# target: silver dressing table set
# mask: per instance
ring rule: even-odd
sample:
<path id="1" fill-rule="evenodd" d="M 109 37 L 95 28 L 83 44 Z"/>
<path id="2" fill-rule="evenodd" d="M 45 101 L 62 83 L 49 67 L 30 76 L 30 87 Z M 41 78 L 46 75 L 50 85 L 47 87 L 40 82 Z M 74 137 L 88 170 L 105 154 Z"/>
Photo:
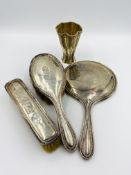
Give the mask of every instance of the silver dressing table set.
<path id="1" fill-rule="evenodd" d="M 18 79 L 13 80 L 8 82 L 5 86 L 6 90 L 13 99 L 20 110 L 24 118 L 27 122 L 38 140 L 46 151 L 50 152 L 54 150 L 62 143 L 64 147 L 67 151 L 72 152 L 78 149 L 82 157 L 87 160 L 93 155 L 94 149 L 93 133 L 92 129 L 91 114 L 91 109 L 93 105 L 100 101 L 104 100 L 112 95 L 116 88 L 117 82 L 115 74 L 109 68 L 104 65 L 97 62 L 87 60 L 81 61 L 77 61 L 74 56 L 75 50 L 79 40 L 82 31 L 82 27 L 80 25 L 73 22 L 67 22 L 65 23 L 61 23 L 55 27 L 63 50 L 63 55 L 62 62 L 68 64 L 65 69 L 61 62 L 54 56 L 50 54 L 43 53 L 38 55 L 33 58 L 30 64 L 29 71 L 30 76 L 33 86 L 38 94 L 42 97 L 43 100 L 48 101 L 53 105 L 56 111 L 57 117 L 57 123 L 58 124 L 54 123 L 45 109 L 35 97 L 22 80 Z M 71 96 L 75 98 L 80 101 L 85 109 L 85 116 L 84 116 L 80 135 L 79 139 L 77 138 L 74 130 L 71 123 L 68 120 L 70 116 L 67 117 L 62 102 L 62 96 L 64 95 L 65 91 Z"/>

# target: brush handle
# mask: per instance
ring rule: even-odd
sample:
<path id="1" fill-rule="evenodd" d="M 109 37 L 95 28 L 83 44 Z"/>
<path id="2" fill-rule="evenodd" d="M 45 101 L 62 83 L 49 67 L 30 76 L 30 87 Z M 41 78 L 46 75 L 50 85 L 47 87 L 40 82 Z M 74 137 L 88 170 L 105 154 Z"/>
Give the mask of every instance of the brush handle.
<path id="1" fill-rule="evenodd" d="M 61 100 L 61 96 L 59 100 L 57 100 L 57 102 L 55 104 L 56 109 L 58 116 L 58 124 L 61 136 L 61 137 L 63 144 L 67 151 L 72 152 L 76 149 L 77 143 L 77 141 L 75 133 L 71 125 L 67 119 L 64 111 L 62 105 Z"/>
<path id="2" fill-rule="evenodd" d="M 81 154 L 84 159 L 88 159 L 93 155 L 94 147 L 93 134 L 92 129 L 91 114 L 91 105 L 90 103 L 86 103 L 85 106 L 85 117 L 84 119 L 82 128 L 79 142 L 79 149 Z"/>

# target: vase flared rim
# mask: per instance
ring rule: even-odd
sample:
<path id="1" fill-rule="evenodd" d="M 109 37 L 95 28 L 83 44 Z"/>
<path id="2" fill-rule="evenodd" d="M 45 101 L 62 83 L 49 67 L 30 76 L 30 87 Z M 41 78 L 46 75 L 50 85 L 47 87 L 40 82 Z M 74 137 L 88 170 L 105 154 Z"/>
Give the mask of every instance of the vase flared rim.
<path id="1" fill-rule="evenodd" d="M 82 27 L 78 24 L 74 22 L 62 22 L 60 23 L 56 26 L 56 30 L 59 35 L 60 35 L 75 36 L 81 33 L 82 31 Z M 72 32 L 73 28 L 75 31 Z M 71 30 L 69 30 L 70 27 Z"/>

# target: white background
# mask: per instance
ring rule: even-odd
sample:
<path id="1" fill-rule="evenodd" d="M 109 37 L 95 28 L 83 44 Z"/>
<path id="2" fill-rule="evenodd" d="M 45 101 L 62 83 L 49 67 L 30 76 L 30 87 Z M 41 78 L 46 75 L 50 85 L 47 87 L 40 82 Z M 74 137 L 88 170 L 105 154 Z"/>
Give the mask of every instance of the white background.
<path id="1" fill-rule="evenodd" d="M 0 89 L 0 175 L 27 175 L 52 174 L 56 175 L 60 173 L 64 175 L 77 174 L 84 174 L 93 175 L 97 174 L 104 175 L 131 175 L 131 84 L 131 1 L 129 0 L 80 0 L 47 0 L 0 0 Z M 65 151 L 63 147 L 58 148 L 54 153 L 50 154 L 43 151 L 40 145 L 23 119 L 17 108 L 4 89 L 4 84 L 8 81 L 18 77 L 22 79 L 34 93 L 36 95 L 30 81 L 28 70 L 31 59 L 36 55 L 40 53 L 50 53 L 61 59 L 62 55 L 62 51 L 55 28 L 56 25 L 63 21 L 74 21 L 82 25 L 83 31 L 75 54 L 78 61 L 87 59 L 100 62 L 111 68 L 116 74 L 118 81 L 118 86 L 116 91 L 111 98 L 94 106 L 92 113 L 92 117 L 95 145 L 95 150 L 94 155 L 88 162 L 82 159 L 78 151 L 71 154 Z M 84 111 L 83 106 L 74 99 L 64 94 L 63 101 L 64 107 L 69 119 L 73 126 L 78 137 L 79 137 Z M 56 121 L 56 116 L 53 107 L 42 102 L 53 119 Z"/>

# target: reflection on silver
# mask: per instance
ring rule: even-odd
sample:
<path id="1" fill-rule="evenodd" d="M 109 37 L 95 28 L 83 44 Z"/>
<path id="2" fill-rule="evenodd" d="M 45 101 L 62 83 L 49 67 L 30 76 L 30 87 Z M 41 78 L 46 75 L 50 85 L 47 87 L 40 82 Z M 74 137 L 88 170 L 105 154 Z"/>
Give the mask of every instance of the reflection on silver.
<path id="1" fill-rule="evenodd" d="M 7 91 L 14 100 L 17 105 L 22 113 L 24 117 L 24 118 L 28 123 L 40 142 L 44 145 L 52 143 L 53 141 L 57 139 L 59 135 L 56 127 L 52 121 L 49 117 L 44 109 L 39 103 L 33 96 L 29 91 L 23 81 L 19 79 L 14 79 L 6 84 L 5 87 Z"/>
<path id="2" fill-rule="evenodd" d="M 91 115 L 90 113 L 92 105 L 95 103 L 105 99 L 109 97 L 116 88 L 117 81 L 115 76 L 113 72 L 110 69 L 103 65 L 99 63 L 90 61 L 79 61 L 67 67 L 65 71 L 66 73 L 66 81 L 67 79 L 66 89 L 69 94 L 76 98 L 84 104 L 85 108 L 85 117 L 84 119 L 80 137 L 79 144 L 79 149 L 81 154 L 84 159 L 88 159 L 92 156 L 94 148 L 93 137 L 92 128 Z"/>
<path id="3" fill-rule="evenodd" d="M 72 22 L 65 22 L 63 23 L 63 22 L 61 23 L 56 26 L 56 30 L 59 37 L 60 43 L 62 47 L 63 51 L 63 56 L 62 61 L 65 63 L 70 64 L 74 62 L 75 62 L 75 58 L 74 56 L 75 52 L 80 36 L 82 32 L 82 28 L 79 24 Z"/>
<path id="4" fill-rule="evenodd" d="M 47 54 L 42 54 L 38 55 L 34 58 L 33 59 L 30 66 L 30 75 L 34 86 L 37 91 L 44 95 L 51 100 L 54 105 L 58 115 L 58 124 L 62 140 L 63 143 L 65 147 L 68 151 L 74 151 L 76 148 L 77 143 L 76 138 L 76 136 L 73 129 L 72 128 L 66 117 L 62 106 L 61 97 L 64 91 L 66 82 L 65 76 L 64 69 L 61 64 L 53 55 Z"/>

